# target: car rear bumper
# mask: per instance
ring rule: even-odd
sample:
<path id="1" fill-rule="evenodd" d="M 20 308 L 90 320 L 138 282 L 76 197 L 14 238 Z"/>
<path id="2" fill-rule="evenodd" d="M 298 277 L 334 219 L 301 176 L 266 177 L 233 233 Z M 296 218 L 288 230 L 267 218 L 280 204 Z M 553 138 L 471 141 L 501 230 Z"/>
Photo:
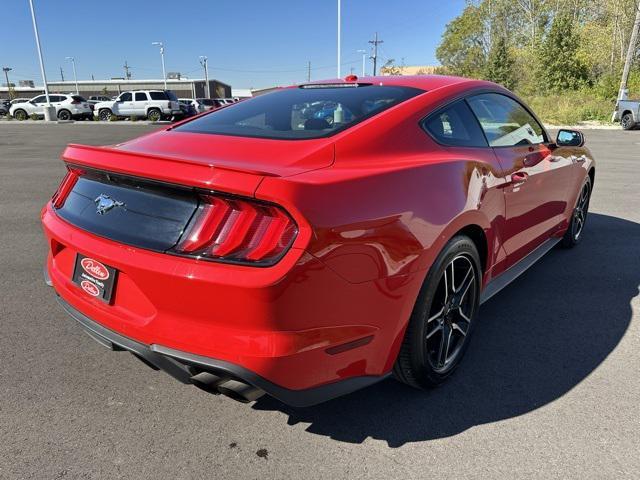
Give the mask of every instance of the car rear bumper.
<path id="1" fill-rule="evenodd" d="M 390 375 L 354 377 L 313 388 L 298 390 L 284 388 L 241 366 L 221 360 L 181 351 L 158 344 L 147 345 L 131 339 L 104 327 L 74 308 L 58 295 L 57 301 L 71 317 L 78 322 L 85 332 L 94 340 L 113 351 L 128 351 L 155 370 L 162 370 L 184 384 L 197 384 L 196 376 L 203 372 L 208 372 L 221 378 L 238 380 L 252 386 L 289 405 L 296 407 L 304 407 L 321 403 L 371 385 L 386 378 Z M 45 268 L 45 281 L 49 286 L 51 282 Z"/>
<path id="2" fill-rule="evenodd" d="M 260 268 L 199 261 L 127 246 L 86 232 L 71 225 L 58 216 L 49 203 L 42 211 L 42 223 L 50 249 L 45 270 L 48 280 L 67 306 L 103 328 L 144 346 L 148 350 L 211 370 L 227 368 L 235 376 L 293 405 L 301 405 L 308 401 L 291 400 L 295 392 L 313 391 L 311 398 L 327 399 L 381 379 L 391 370 L 404 329 L 402 319 L 413 306 L 404 306 L 403 294 L 414 289 L 412 279 L 351 284 L 303 250 L 292 249 L 273 267 Z M 86 255 L 118 271 L 114 295 L 109 304 L 88 295 L 71 280 L 77 254 Z M 346 385 L 329 387 L 347 380 Z"/>

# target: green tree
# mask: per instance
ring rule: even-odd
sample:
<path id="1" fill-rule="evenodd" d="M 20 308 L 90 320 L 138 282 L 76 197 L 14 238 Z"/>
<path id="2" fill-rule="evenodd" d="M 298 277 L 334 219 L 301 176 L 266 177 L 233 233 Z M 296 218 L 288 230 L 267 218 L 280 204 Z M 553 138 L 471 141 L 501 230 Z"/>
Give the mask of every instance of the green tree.
<path id="1" fill-rule="evenodd" d="M 509 89 L 515 88 L 516 83 L 513 69 L 515 60 L 511 57 L 505 36 L 500 36 L 493 44 L 489 52 L 488 58 L 485 69 L 484 78 L 504 86 Z"/>
<path id="2" fill-rule="evenodd" d="M 539 54 L 540 63 L 537 77 L 540 89 L 556 92 L 566 90 L 575 90 L 588 83 L 588 71 L 579 54 L 580 38 L 573 20 L 567 15 L 560 15 L 554 18 L 552 25 L 542 44 Z"/>
<path id="3" fill-rule="evenodd" d="M 485 36 L 485 28 L 484 21 L 480 7 L 473 5 L 468 5 L 461 14 L 447 25 L 440 44 L 435 52 L 437 58 L 448 73 L 468 77 L 476 78 L 481 77 L 484 70 L 486 61 Z"/>

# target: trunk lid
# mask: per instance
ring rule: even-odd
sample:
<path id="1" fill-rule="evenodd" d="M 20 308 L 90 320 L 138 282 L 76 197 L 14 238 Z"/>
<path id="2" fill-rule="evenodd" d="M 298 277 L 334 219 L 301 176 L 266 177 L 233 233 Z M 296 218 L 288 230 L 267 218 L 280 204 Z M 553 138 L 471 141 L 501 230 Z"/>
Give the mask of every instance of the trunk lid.
<path id="1" fill-rule="evenodd" d="M 206 166 L 253 173 L 261 175 L 285 177 L 331 166 L 334 160 L 334 154 L 332 142 L 326 139 L 304 140 L 281 140 L 171 131 L 167 130 L 139 138 L 119 145 L 117 150 L 146 155 L 168 157 Z"/>

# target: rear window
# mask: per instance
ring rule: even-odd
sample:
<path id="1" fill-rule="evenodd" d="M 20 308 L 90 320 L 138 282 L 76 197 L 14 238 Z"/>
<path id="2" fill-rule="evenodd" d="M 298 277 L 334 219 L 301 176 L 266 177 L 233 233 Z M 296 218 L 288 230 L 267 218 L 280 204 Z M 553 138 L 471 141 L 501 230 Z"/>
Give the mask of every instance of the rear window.
<path id="1" fill-rule="evenodd" d="M 149 92 L 149 94 L 152 100 L 168 100 L 169 98 L 166 93 L 167 92 L 161 92 L 155 91 L 157 92 Z"/>
<path id="2" fill-rule="evenodd" d="M 421 90 L 408 87 L 340 84 L 340 86 L 317 85 L 284 89 L 237 103 L 227 108 L 221 109 L 175 128 L 176 131 L 277 139 L 310 139 L 328 136 L 353 125 L 386 109 L 424 92 Z"/>

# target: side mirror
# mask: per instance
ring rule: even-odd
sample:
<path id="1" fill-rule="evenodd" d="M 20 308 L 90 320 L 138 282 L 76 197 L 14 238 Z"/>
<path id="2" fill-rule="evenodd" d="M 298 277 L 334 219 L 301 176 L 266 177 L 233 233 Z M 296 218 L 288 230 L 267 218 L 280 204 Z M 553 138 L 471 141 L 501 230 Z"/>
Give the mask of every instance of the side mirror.
<path id="1" fill-rule="evenodd" d="M 573 130 L 567 130 L 563 129 L 558 131 L 556 141 L 556 145 L 560 147 L 580 147 L 584 145 L 585 141 L 584 136 L 581 132 Z"/>

